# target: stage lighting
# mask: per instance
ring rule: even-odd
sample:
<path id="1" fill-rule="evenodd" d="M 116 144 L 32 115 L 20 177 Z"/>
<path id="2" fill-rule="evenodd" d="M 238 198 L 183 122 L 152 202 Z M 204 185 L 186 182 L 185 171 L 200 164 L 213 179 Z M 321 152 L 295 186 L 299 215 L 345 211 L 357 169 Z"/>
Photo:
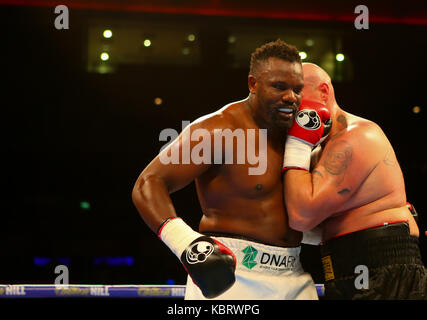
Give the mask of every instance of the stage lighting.
<path id="1" fill-rule="evenodd" d="M 185 55 L 189 55 L 190 53 L 190 49 L 186 47 L 185 46 L 182 50 L 182 54 Z"/>
<path id="2" fill-rule="evenodd" d="M 311 39 L 307 39 L 305 43 L 306 45 L 310 47 L 314 45 L 314 41 Z"/>
<path id="3" fill-rule="evenodd" d="M 300 51 L 299 54 L 302 60 L 306 59 L 307 57 L 307 53 L 303 51 Z"/>
<path id="4" fill-rule="evenodd" d="M 336 56 L 336 60 L 339 62 L 340 62 L 344 61 L 345 57 L 344 54 L 340 53 L 339 52 Z"/>
<path id="5" fill-rule="evenodd" d="M 90 206 L 91 207 L 89 202 L 83 201 L 81 202 L 80 203 L 80 208 L 83 210 L 90 210 Z"/>
<path id="6" fill-rule="evenodd" d="M 103 61 L 108 61 L 109 59 L 109 54 L 106 52 L 102 52 L 100 56 L 100 59 Z"/>
<path id="7" fill-rule="evenodd" d="M 191 42 L 195 41 L 196 38 L 194 34 L 190 34 L 187 36 L 187 40 Z"/>
<path id="8" fill-rule="evenodd" d="M 112 37 L 112 31 L 108 29 L 106 30 L 104 30 L 103 34 L 104 38 L 107 38 L 108 39 Z"/>

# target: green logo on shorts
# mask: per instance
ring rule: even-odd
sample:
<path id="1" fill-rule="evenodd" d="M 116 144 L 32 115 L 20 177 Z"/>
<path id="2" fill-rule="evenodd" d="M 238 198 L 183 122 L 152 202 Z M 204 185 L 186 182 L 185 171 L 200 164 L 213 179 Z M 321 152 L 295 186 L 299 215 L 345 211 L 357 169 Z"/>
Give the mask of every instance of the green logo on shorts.
<path id="1" fill-rule="evenodd" d="M 241 251 L 244 253 L 245 253 L 245 255 L 242 261 L 242 264 L 249 269 L 252 269 L 257 263 L 255 262 L 255 258 L 258 252 L 256 249 L 251 246 L 247 246 L 246 248 Z"/>

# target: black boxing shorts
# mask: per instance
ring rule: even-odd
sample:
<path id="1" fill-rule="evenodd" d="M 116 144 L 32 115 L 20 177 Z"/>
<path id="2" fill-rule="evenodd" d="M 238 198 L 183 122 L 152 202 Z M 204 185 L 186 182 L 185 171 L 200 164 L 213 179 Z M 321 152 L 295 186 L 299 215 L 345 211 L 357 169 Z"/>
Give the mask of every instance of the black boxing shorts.
<path id="1" fill-rule="evenodd" d="M 427 271 L 422 261 L 417 237 L 410 235 L 408 223 L 403 222 L 392 223 L 339 236 L 327 241 L 320 246 L 325 282 L 325 299 L 348 300 L 386 300 L 390 299 L 397 300 L 403 299 L 418 300 L 427 300 Z"/>

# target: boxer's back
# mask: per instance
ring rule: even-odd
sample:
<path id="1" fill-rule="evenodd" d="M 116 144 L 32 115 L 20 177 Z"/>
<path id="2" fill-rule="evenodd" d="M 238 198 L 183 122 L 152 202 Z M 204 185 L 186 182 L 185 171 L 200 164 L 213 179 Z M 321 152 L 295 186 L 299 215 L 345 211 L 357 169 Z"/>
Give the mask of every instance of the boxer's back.
<path id="1" fill-rule="evenodd" d="M 379 126 L 372 122 L 346 113 L 345 117 L 347 126 L 328 142 L 319 162 L 332 174 L 343 174 L 343 184 L 338 187 L 343 197 L 347 191 L 351 193 L 348 199 L 339 211 L 327 219 L 324 224 L 324 241 L 334 236 L 375 226 L 388 222 L 403 221 L 408 221 L 412 235 L 418 235 L 418 228 L 411 214 L 406 205 L 406 196 L 403 175 L 394 151 L 389 141 Z M 343 164 L 343 160 L 348 162 Z M 338 172 L 341 168 L 343 172 Z"/>

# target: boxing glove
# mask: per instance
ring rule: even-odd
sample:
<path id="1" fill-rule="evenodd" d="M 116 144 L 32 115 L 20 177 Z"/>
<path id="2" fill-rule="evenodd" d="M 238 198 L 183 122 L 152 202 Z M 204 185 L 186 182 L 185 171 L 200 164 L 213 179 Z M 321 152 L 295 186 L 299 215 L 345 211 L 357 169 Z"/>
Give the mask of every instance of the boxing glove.
<path id="1" fill-rule="evenodd" d="M 180 218 L 169 218 L 159 227 L 158 236 L 171 250 L 178 257 L 194 283 L 198 286 L 205 297 L 210 299 L 218 296 L 226 291 L 234 284 L 235 280 L 236 258 L 232 251 L 220 242 L 212 238 L 196 232 L 190 227 Z"/>
<path id="2" fill-rule="evenodd" d="M 288 169 L 298 169 L 309 170 L 311 153 L 312 149 L 319 144 L 324 141 L 329 133 L 332 126 L 332 122 L 329 110 L 323 104 L 307 100 L 302 100 L 300 107 L 295 116 L 294 122 L 288 132 L 285 148 L 283 167 L 282 172 Z"/>

